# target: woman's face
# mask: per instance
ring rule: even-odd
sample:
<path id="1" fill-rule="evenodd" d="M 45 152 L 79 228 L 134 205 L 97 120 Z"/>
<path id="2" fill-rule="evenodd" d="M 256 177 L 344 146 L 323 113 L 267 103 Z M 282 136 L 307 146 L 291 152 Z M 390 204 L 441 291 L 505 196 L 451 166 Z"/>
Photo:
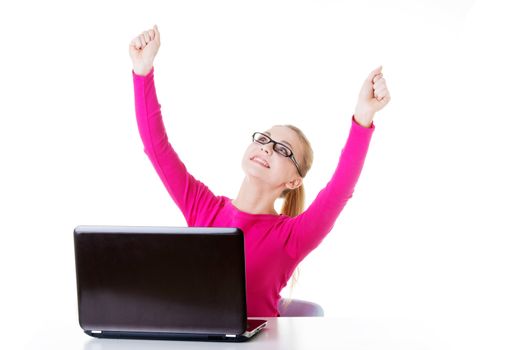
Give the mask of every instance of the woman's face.
<path id="1" fill-rule="evenodd" d="M 247 148 L 242 160 L 242 168 L 246 174 L 260 179 L 273 187 L 278 187 L 293 180 L 301 178 L 295 165 L 291 158 L 283 156 L 274 150 L 274 143 L 261 144 L 253 141 Z M 292 152 L 298 164 L 300 165 L 303 153 L 302 146 L 298 136 L 292 129 L 281 126 L 275 126 L 270 129 L 260 131 L 275 141 L 286 145 Z M 295 184 L 290 186 L 297 186 Z"/>

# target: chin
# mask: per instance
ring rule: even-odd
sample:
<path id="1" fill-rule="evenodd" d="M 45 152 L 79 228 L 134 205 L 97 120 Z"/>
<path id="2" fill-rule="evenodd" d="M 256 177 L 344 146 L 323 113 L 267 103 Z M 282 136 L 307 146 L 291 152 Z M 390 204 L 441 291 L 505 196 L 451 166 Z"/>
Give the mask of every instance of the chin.
<path id="1" fill-rule="evenodd" d="M 245 175 L 254 178 L 256 178 L 264 182 L 269 183 L 271 178 L 270 174 L 269 173 L 264 171 L 265 170 L 261 168 L 257 168 L 257 166 L 248 165 L 248 166 L 243 168 Z"/>

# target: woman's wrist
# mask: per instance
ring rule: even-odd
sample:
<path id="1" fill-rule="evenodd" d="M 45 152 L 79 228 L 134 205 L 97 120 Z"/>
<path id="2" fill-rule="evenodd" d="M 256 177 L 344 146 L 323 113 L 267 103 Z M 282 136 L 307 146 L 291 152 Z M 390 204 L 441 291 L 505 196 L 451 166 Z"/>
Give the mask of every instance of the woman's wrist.
<path id="1" fill-rule="evenodd" d="M 133 70 L 134 71 L 136 75 L 143 76 L 144 76 L 148 75 L 152 68 L 152 66 L 148 66 L 144 67 L 134 67 Z"/>
<path id="2" fill-rule="evenodd" d="M 354 116 L 356 122 L 361 126 L 368 128 L 371 126 L 373 118 L 373 115 L 355 113 Z"/>

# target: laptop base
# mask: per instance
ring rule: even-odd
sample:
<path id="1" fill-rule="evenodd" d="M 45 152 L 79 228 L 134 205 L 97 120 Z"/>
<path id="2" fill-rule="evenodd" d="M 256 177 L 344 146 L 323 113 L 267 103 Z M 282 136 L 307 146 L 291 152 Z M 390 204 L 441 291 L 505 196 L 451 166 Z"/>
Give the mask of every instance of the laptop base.
<path id="1" fill-rule="evenodd" d="M 250 327 L 243 334 L 239 335 L 208 334 L 186 333 L 154 332 L 141 332 L 119 331 L 94 331 L 86 330 L 84 331 L 87 335 L 98 338 L 125 339 L 158 340 L 198 341 L 225 342 L 244 342 L 250 340 L 264 328 L 268 325 L 266 320 L 249 320 Z"/>

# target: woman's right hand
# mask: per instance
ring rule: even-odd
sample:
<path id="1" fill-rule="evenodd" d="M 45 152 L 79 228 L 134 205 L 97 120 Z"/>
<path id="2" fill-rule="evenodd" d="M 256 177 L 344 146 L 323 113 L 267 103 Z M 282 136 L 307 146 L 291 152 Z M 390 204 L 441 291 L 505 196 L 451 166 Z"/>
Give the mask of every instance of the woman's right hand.
<path id="1" fill-rule="evenodd" d="M 132 61 L 135 74 L 144 76 L 148 74 L 152 68 L 154 59 L 160 47 L 160 35 L 157 26 L 155 24 L 153 28 L 144 32 L 132 40 L 129 45 L 129 53 Z"/>

